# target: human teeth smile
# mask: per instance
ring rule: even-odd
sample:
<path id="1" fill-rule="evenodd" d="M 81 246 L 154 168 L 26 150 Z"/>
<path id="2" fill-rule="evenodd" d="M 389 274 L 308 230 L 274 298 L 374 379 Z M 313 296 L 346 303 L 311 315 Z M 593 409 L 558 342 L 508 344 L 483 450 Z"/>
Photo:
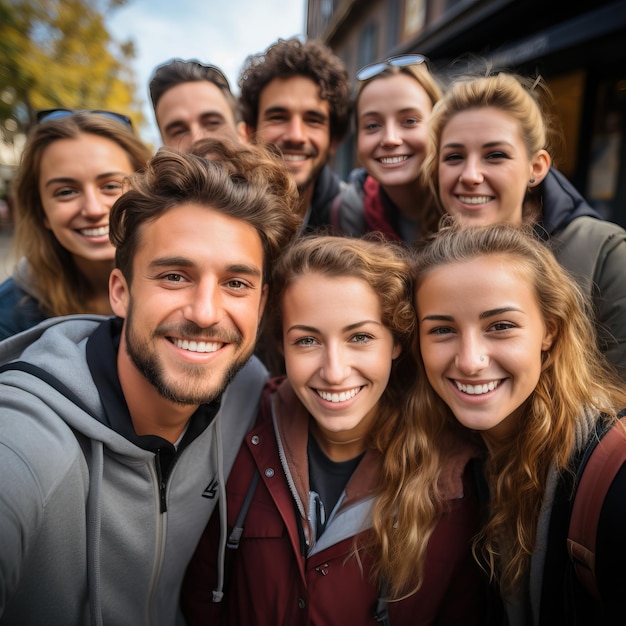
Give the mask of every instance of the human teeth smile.
<path id="1" fill-rule="evenodd" d="M 383 164 L 394 164 L 402 162 L 408 159 L 409 157 L 405 155 L 404 156 L 384 157 L 379 159 L 379 161 Z"/>
<path id="2" fill-rule="evenodd" d="M 490 202 L 493 198 L 490 196 L 458 196 L 459 200 L 460 201 L 466 204 L 482 204 Z"/>
<path id="3" fill-rule="evenodd" d="M 347 400 L 351 399 L 357 395 L 363 387 L 357 387 L 348 391 L 336 392 L 331 393 L 320 390 L 315 390 L 318 394 L 323 400 L 328 401 L 334 403 L 343 402 Z"/>
<path id="4" fill-rule="evenodd" d="M 89 237 L 98 237 L 103 236 L 108 234 L 109 230 L 108 224 L 107 226 L 103 226 L 96 228 L 90 228 L 80 229 L 79 232 L 83 235 Z"/>
<path id="5" fill-rule="evenodd" d="M 218 351 L 217 350 L 224 344 L 216 342 L 210 342 L 190 340 L 172 339 L 172 342 L 179 348 L 193 352 L 206 353 Z"/>
<path id="6" fill-rule="evenodd" d="M 308 158 L 306 155 L 298 154 L 287 154 L 283 153 L 283 159 L 286 161 L 294 162 L 298 162 L 306 160 Z"/>
<path id="7" fill-rule="evenodd" d="M 454 382 L 458 389 L 464 393 L 471 395 L 481 395 L 492 391 L 498 387 L 501 381 L 492 381 L 488 383 L 475 385 L 461 383 L 455 380 Z"/>

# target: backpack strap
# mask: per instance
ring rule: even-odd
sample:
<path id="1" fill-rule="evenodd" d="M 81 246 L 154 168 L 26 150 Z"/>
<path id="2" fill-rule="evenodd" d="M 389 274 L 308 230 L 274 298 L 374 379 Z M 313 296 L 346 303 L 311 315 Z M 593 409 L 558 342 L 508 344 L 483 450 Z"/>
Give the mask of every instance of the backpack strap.
<path id="1" fill-rule="evenodd" d="M 567 548 L 578 578 L 595 600 L 600 602 L 600 595 L 597 585 L 595 569 L 597 530 L 601 511 L 604 500 L 617 472 L 626 461 L 626 434 L 622 428 L 610 427 L 602 432 L 595 431 L 586 450 L 578 472 L 576 490 L 571 515 L 567 543 Z M 622 424 L 626 425 L 626 419 L 621 411 L 620 416 Z"/>
<path id="2" fill-rule="evenodd" d="M 258 470 L 256 468 L 247 492 L 241 509 L 238 515 L 233 528 L 227 540 L 227 547 L 234 550 L 238 549 L 241 537 L 244 529 L 243 525 L 259 481 L 260 476 Z"/>
<path id="3" fill-rule="evenodd" d="M 383 626 L 390 626 L 387 597 L 389 588 L 388 581 L 384 580 L 380 583 L 379 593 L 374 618 L 377 622 Z"/>

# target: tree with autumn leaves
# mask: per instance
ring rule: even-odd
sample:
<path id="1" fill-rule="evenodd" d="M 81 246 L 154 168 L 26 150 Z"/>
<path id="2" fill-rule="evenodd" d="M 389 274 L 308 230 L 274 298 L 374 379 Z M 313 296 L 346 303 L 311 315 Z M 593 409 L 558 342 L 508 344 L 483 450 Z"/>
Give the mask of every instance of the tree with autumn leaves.
<path id="1" fill-rule="evenodd" d="M 137 101 L 134 75 L 130 65 L 135 52 L 133 42 L 116 42 L 106 28 L 106 16 L 128 0 L 0 0 L 0 133 L 5 143 L 10 143 L 34 122 L 37 110 L 51 108 L 88 109 L 108 109 L 129 115 L 138 128 L 143 122 L 141 103 Z"/>

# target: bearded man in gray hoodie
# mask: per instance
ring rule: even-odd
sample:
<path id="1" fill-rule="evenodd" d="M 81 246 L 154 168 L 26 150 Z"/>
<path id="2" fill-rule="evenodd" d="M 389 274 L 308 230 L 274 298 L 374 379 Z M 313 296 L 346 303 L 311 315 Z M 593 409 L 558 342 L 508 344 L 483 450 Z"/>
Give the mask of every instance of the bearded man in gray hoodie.
<path id="1" fill-rule="evenodd" d="M 116 267 L 110 276 L 110 298 L 115 317 L 81 316 L 54 318 L 0 343 L 0 574 L 0 624 L 85 626 L 99 624 L 145 626 L 184 624 L 177 604 L 185 568 L 216 504 L 223 506 L 225 481 L 242 439 L 254 421 L 267 371 L 252 353 L 268 290 L 268 270 L 300 226 L 292 208 L 297 201 L 296 185 L 278 162 L 261 148 L 219 144 L 228 159 L 208 159 L 163 148 L 152 159 L 145 172 L 131 179 L 130 189 L 115 203 L 110 215 L 110 237 L 116 247 Z"/>

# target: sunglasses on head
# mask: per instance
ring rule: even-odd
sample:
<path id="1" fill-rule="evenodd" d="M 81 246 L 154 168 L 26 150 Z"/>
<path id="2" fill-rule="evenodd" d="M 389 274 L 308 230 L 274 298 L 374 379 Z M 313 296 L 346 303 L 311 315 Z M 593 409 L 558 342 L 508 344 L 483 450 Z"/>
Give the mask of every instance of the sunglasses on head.
<path id="1" fill-rule="evenodd" d="M 370 79 L 380 74 L 386 69 L 391 66 L 396 67 L 405 67 L 420 64 L 426 61 L 426 57 L 420 54 L 407 54 L 388 58 L 384 61 L 368 65 L 362 68 L 357 72 L 356 77 L 357 81 L 362 81 Z"/>
<path id="2" fill-rule="evenodd" d="M 132 120 L 128 116 L 114 112 L 102 110 L 75 110 L 59 108 L 54 109 L 48 109 L 37 111 L 36 116 L 37 122 L 41 123 L 70 116 L 75 113 L 85 113 L 98 115 L 112 119 L 121 123 L 133 130 Z"/>

